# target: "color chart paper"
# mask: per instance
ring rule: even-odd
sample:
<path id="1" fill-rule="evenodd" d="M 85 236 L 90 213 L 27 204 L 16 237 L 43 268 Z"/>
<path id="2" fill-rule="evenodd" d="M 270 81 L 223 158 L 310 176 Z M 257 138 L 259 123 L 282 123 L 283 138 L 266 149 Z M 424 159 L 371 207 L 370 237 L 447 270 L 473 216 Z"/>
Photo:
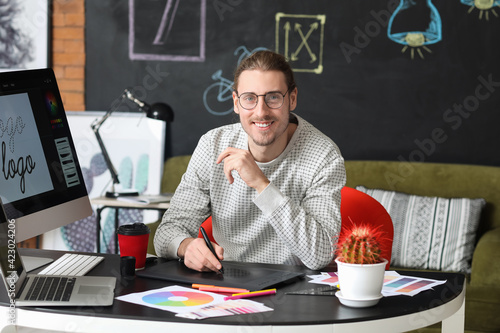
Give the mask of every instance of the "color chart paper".
<path id="1" fill-rule="evenodd" d="M 413 296 L 421 292 L 426 290 L 431 289 L 435 286 L 442 284 L 446 282 L 446 280 L 442 281 L 410 276 L 400 276 L 393 279 L 388 280 L 386 279 L 383 286 L 382 293 L 384 296 L 405 295 L 409 296 Z"/>
<path id="2" fill-rule="evenodd" d="M 445 283 L 446 281 L 442 281 L 423 278 L 410 276 L 403 276 L 394 271 L 386 271 L 385 273 L 382 291 L 382 296 L 391 296 L 402 295 L 413 296 L 425 290 L 432 289 L 432 287 Z M 307 276 L 312 279 L 309 283 L 325 284 L 334 286 L 338 286 L 338 278 L 336 273 L 327 272 L 323 272 L 319 275 Z"/>
<path id="3" fill-rule="evenodd" d="M 170 286 L 164 288 L 135 293 L 117 297 L 116 299 L 119 300 L 168 311 L 176 313 L 187 313 L 201 308 L 207 306 L 224 302 L 224 296 L 213 293 L 200 291 L 179 286 Z"/>
<path id="4" fill-rule="evenodd" d="M 264 304 L 253 301 L 246 299 L 240 299 L 236 300 L 231 300 L 216 304 L 203 307 L 197 310 L 188 313 L 184 313 L 178 314 L 175 316 L 191 319 L 201 319 L 242 314 L 249 314 L 262 312 L 273 311 L 273 309 L 266 306 Z"/>
<path id="5" fill-rule="evenodd" d="M 338 277 L 336 273 L 332 272 L 321 272 L 321 274 L 317 275 L 309 275 L 308 277 L 312 279 L 313 280 L 309 281 L 310 283 L 323 284 L 328 285 L 337 286 L 338 282 Z"/>

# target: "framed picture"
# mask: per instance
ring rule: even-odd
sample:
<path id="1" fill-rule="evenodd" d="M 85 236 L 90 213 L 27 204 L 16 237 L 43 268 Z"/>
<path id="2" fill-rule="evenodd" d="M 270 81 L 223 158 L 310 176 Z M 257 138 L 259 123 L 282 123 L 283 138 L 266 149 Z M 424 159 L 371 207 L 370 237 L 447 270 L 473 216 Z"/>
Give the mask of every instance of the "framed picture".
<path id="1" fill-rule="evenodd" d="M 114 112 L 101 127 L 99 132 L 107 150 L 113 165 L 117 171 L 122 185 L 127 183 L 127 188 L 134 188 L 141 194 L 160 194 L 161 181 L 163 170 L 166 126 L 166 122 L 150 119 L 141 113 L 123 112 Z M 67 116 L 78 158 L 90 199 L 102 196 L 110 187 L 112 183 L 111 175 L 105 163 L 99 145 L 90 125 L 97 119 L 101 119 L 106 112 L 97 111 L 73 112 L 67 111 Z M 43 248 L 89 252 L 94 252 L 96 247 L 96 207 L 93 207 L 94 215 L 49 233 L 44 234 L 43 243 Z M 114 252 L 114 219 L 115 209 L 110 208 L 102 211 L 101 220 L 101 251 L 110 253 Z M 160 218 L 158 211 L 135 209 L 119 209 L 119 216 L 120 225 L 138 222 L 150 223 L 156 221 Z"/>
<path id="2" fill-rule="evenodd" d="M 0 17 L 2 17 L 2 24 L 1 28 L 2 36 L 2 43 L 0 49 L 0 71 L 45 68 L 49 66 L 50 24 L 51 5 L 50 0 L 8 0 L 2 2 L 2 6 L 0 6 Z"/>

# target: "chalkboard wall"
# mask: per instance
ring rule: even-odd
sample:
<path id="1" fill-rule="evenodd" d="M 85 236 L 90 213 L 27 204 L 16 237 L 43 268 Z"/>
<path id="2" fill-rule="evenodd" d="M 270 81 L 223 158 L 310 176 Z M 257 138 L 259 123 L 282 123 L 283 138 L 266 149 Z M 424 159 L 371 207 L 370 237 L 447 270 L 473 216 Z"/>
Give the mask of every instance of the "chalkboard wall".
<path id="1" fill-rule="evenodd" d="M 362 159 L 424 161 L 492 165 L 500 166 L 500 129 L 500 7 L 477 9 L 472 0 L 307 0 L 101 0 L 86 2 L 86 105 L 88 110 L 134 109 L 131 104 L 118 105 L 117 100 L 125 88 L 131 88 L 138 98 L 148 103 L 165 102 L 171 105 L 175 113 L 175 121 L 170 124 L 169 155 L 191 154 L 200 136 L 211 128 L 238 121 L 231 107 L 232 73 L 240 58 L 256 49 L 266 48 L 286 54 L 295 70 L 299 91 L 297 112 L 337 142 L 347 160 Z"/>

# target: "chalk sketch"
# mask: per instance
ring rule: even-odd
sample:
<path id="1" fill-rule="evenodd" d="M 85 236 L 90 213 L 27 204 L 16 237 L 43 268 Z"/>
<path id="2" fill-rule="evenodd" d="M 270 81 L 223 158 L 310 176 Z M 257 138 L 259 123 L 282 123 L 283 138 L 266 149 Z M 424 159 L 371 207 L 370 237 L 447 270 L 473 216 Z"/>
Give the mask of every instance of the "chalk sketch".
<path id="1" fill-rule="evenodd" d="M 205 61 L 206 11 L 206 0 L 193 0 L 180 2 L 179 0 L 167 0 L 163 7 L 163 2 L 145 2 L 137 0 L 129 0 L 129 59 L 135 60 L 201 62 Z M 175 23 L 189 19 L 191 30 L 187 31 L 185 27 L 175 29 Z M 193 54 L 181 54 L 188 50 Z M 199 21 L 195 20 L 195 16 L 199 16 Z M 179 7 L 183 7 L 182 13 Z M 178 18 L 179 14 L 184 16 Z"/>
<path id="2" fill-rule="evenodd" d="M 178 6 L 180 0 L 176 0 L 173 9 L 172 4 L 173 0 L 167 0 L 167 2 L 157 33 L 153 42 L 153 44 L 157 45 L 164 44 L 165 41 L 170 33 L 174 21 Z M 165 33 L 165 28 L 167 30 Z"/>
<path id="3" fill-rule="evenodd" d="M 390 39 L 395 42 L 404 45 L 401 53 L 405 53 L 409 48 L 411 59 L 415 58 L 415 51 L 424 60 L 424 56 L 422 49 L 430 53 L 432 52 L 428 45 L 434 44 L 442 40 L 442 24 L 439 12 L 430 0 L 400 0 L 400 3 L 389 19 L 387 34 Z"/>
<path id="4" fill-rule="evenodd" d="M 279 12 L 275 15 L 276 26 L 275 30 L 276 48 L 276 52 L 283 54 L 289 61 L 295 72 L 309 72 L 317 74 L 321 74 L 323 70 L 324 27 L 326 19 L 326 15 L 305 15 L 287 14 Z M 282 38 L 279 37 L 283 34 Z"/>
<path id="5" fill-rule="evenodd" d="M 489 15 L 490 13 L 494 15 L 494 16 L 498 18 L 499 14 L 495 11 L 494 7 L 496 7 L 500 6 L 500 0 L 461 0 L 461 3 L 471 7 L 470 8 L 467 13 L 471 13 L 475 8 L 479 10 L 479 19 L 482 19 L 483 17 L 487 20 L 489 20 L 490 16 Z"/>
<path id="6" fill-rule="evenodd" d="M 218 69 L 212 76 L 212 80 L 217 81 L 206 88 L 203 94 L 203 102 L 206 109 L 211 114 L 219 116 L 230 114 L 233 110 L 233 105 L 226 102 L 232 101 L 233 81 L 222 77 L 222 70 Z M 250 51 L 244 46 L 239 46 L 234 52 L 235 56 L 241 53 L 238 59 L 238 64 L 246 57 L 251 54 L 260 50 L 268 50 L 264 47 L 259 47 Z"/>

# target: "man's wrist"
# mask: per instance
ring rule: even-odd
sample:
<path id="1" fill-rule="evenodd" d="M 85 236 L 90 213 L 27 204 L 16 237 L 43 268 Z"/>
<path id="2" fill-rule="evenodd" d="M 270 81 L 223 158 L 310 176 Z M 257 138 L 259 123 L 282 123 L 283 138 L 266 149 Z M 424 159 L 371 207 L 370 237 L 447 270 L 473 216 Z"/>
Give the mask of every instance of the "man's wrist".
<path id="1" fill-rule="evenodd" d="M 261 193 L 269 186 L 270 182 L 266 177 L 265 181 L 262 182 L 255 188 L 256 190 L 259 194 Z"/>
<path id="2" fill-rule="evenodd" d="M 281 206 L 286 198 L 274 184 L 270 183 L 263 192 L 256 196 L 254 202 L 257 206 L 264 214 L 264 215 L 268 216 L 272 215 L 275 210 L 280 206 Z"/>
<path id="3" fill-rule="evenodd" d="M 179 245 L 177 252 L 177 256 L 182 259 L 184 259 L 185 253 L 187 248 L 190 243 L 190 242 L 194 240 L 194 238 L 185 238 Z"/>

